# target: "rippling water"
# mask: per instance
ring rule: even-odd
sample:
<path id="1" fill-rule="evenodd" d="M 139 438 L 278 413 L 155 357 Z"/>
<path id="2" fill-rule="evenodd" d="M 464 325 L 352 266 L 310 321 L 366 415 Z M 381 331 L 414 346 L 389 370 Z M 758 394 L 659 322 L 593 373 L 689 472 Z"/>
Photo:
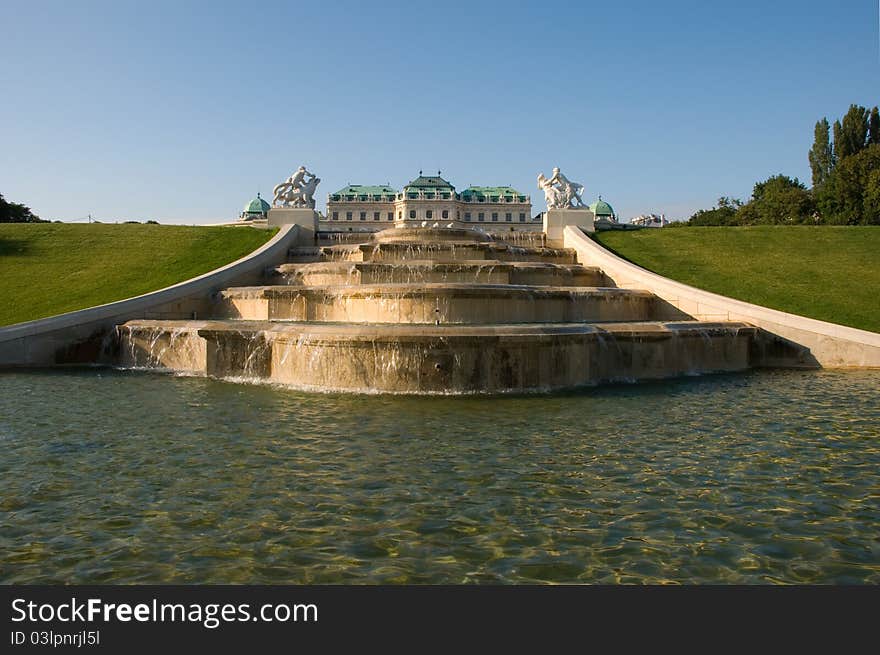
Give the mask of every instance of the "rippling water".
<path id="1" fill-rule="evenodd" d="M 0 583 L 496 583 L 519 582 L 880 583 L 880 372 L 762 372 L 590 389 L 570 394 L 482 397 L 425 397 L 310 394 L 272 387 L 142 373 L 90 371 L 0 373 Z"/>

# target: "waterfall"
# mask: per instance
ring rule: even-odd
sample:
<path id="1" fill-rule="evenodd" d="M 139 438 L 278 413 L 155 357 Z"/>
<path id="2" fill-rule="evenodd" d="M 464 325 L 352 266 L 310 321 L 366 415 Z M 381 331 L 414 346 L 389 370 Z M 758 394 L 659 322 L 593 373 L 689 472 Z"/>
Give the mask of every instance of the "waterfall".
<path id="1" fill-rule="evenodd" d="M 533 232 L 489 233 L 450 227 L 395 228 L 369 235 L 344 232 L 320 233 L 317 247 L 291 249 L 288 263 L 268 269 L 264 286 L 230 288 L 220 293 L 209 321 L 132 321 L 120 327 L 109 341 L 120 344 L 118 360 L 130 367 L 183 371 L 245 381 L 265 381 L 314 390 L 349 390 L 400 393 L 456 393 L 529 391 L 720 370 L 740 370 L 748 366 L 749 346 L 757 331 L 741 323 L 659 322 L 657 297 L 643 291 L 591 285 L 608 282 L 600 270 L 578 264 L 575 251 L 546 247 L 545 235 Z"/>

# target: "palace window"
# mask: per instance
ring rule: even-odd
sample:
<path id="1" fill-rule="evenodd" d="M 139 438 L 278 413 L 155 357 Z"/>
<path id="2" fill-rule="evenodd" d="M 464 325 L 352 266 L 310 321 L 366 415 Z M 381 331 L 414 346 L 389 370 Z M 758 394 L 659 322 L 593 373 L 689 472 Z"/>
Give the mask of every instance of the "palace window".
<path id="1" fill-rule="evenodd" d="M 469 212 L 465 212 L 464 216 L 464 220 L 467 222 L 470 222 L 471 220 L 471 213 Z"/>
<path id="2" fill-rule="evenodd" d="M 479 222 L 483 222 L 484 220 L 484 214 L 485 213 L 481 212 L 478 215 L 478 220 Z"/>
<path id="3" fill-rule="evenodd" d="M 394 215 L 393 217 L 393 212 L 388 212 L 387 215 L 387 220 L 389 221 L 393 221 Z"/>
<path id="4" fill-rule="evenodd" d="M 366 212 L 360 212 L 360 216 L 359 217 L 361 221 L 367 220 L 366 219 Z"/>
<path id="5" fill-rule="evenodd" d="M 380 212 L 374 212 L 373 219 L 375 221 L 379 221 L 380 219 Z"/>
<path id="6" fill-rule="evenodd" d="M 402 219 L 402 211 L 398 211 L 398 219 Z"/>
<path id="7" fill-rule="evenodd" d="M 521 222 L 525 222 L 526 218 L 525 213 L 520 213 L 519 216 L 519 221 Z"/>
<path id="8" fill-rule="evenodd" d="M 497 222 L 498 220 L 498 214 L 497 212 L 493 212 L 492 215 L 492 220 L 493 222 Z"/>
<path id="9" fill-rule="evenodd" d="M 416 211 L 414 210 L 410 210 L 409 214 L 409 218 L 411 219 L 415 219 L 416 217 Z"/>
<path id="10" fill-rule="evenodd" d="M 442 213 L 442 218 L 444 219 L 448 219 L 449 215 L 449 214 L 448 210 L 443 210 Z"/>
<path id="11" fill-rule="evenodd" d="M 351 221 L 352 219 L 352 212 L 346 212 L 346 220 Z"/>
<path id="12" fill-rule="evenodd" d="M 511 222 L 512 220 L 512 213 L 508 212 L 507 214 L 506 212 L 505 218 L 506 222 Z"/>
<path id="13" fill-rule="evenodd" d="M 332 215 L 332 220 L 338 220 L 339 218 L 339 213 L 338 211 L 334 211 Z"/>
<path id="14" fill-rule="evenodd" d="M 427 219 L 431 219 L 432 217 L 432 210 L 427 210 L 426 213 L 426 217 Z"/>

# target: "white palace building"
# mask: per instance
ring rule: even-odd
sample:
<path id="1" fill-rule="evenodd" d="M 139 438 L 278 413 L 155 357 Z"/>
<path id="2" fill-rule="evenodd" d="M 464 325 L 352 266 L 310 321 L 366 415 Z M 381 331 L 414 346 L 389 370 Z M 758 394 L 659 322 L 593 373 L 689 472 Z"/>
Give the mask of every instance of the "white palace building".
<path id="1" fill-rule="evenodd" d="M 419 176 L 399 191 L 387 185 L 368 185 L 350 184 L 328 196 L 326 215 L 319 217 L 319 230 L 324 231 L 375 231 L 386 229 L 389 223 L 410 227 L 428 224 L 480 227 L 486 231 L 542 231 L 541 215 L 533 217 L 530 197 L 509 186 L 482 187 L 472 186 L 460 192 L 438 172 L 436 176 L 426 176 L 420 171 Z"/>

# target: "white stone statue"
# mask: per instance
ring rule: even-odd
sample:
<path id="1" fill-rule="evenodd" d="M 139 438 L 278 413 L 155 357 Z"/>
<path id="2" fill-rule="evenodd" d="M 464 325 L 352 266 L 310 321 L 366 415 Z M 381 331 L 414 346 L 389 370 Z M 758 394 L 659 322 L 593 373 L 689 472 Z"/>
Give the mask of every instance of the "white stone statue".
<path id="1" fill-rule="evenodd" d="M 562 209 L 587 208 L 581 196 L 584 191 L 584 186 L 577 182 L 570 181 L 560 171 L 559 167 L 554 167 L 552 176 L 548 179 L 542 173 L 537 176 L 538 188 L 544 191 L 548 209 Z"/>
<path id="2" fill-rule="evenodd" d="M 553 186 L 545 176 L 541 173 L 539 174 L 537 179 L 538 183 L 538 188 L 544 190 L 546 204 L 548 209 L 555 209 L 563 207 L 563 201 L 560 190 Z"/>
<path id="3" fill-rule="evenodd" d="M 300 166 L 287 180 L 275 186 L 273 190 L 274 196 L 273 207 L 304 207 L 315 208 L 314 191 L 321 180 L 316 175 L 308 171 L 304 166 Z M 311 177 L 307 182 L 306 176 Z"/>

